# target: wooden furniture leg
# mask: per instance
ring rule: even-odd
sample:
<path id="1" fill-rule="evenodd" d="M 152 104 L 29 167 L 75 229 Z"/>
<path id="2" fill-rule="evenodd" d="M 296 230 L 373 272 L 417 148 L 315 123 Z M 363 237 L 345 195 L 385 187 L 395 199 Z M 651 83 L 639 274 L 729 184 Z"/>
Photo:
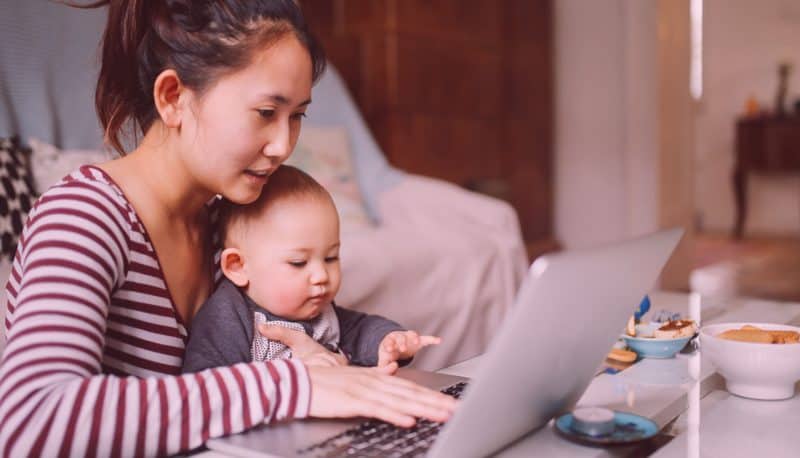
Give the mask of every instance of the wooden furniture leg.
<path id="1" fill-rule="evenodd" d="M 737 165 L 733 173 L 733 183 L 735 196 L 736 210 L 736 215 L 733 236 L 736 239 L 741 239 L 743 234 L 744 227 L 747 214 L 747 183 L 745 170 L 741 167 Z"/>

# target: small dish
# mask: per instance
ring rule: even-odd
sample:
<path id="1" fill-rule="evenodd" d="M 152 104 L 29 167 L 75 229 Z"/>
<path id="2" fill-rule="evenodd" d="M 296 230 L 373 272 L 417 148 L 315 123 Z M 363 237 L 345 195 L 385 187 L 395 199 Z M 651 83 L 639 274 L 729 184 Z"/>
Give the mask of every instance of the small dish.
<path id="1" fill-rule="evenodd" d="M 613 433 L 602 436 L 593 436 L 577 431 L 572 427 L 574 420 L 572 413 L 563 414 L 555 420 L 554 426 L 558 434 L 571 441 L 585 445 L 599 446 L 624 445 L 635 443 L 652 438 L 657 434 L 659 429 L 655 422 L 647 418 L 635 414 L 615 411 L 614 416 L 615 427 Z"/>
<path id="2" fill-rule="evenodd" d="M 696 336 L 688 336 L 669 339 L 638 337 L 632 337 L 624 333 L 622 337 L 629 348 L 641 357 L 666 359 L 667 358 L 672 358 L 685 347 L 688 342 Z"/>

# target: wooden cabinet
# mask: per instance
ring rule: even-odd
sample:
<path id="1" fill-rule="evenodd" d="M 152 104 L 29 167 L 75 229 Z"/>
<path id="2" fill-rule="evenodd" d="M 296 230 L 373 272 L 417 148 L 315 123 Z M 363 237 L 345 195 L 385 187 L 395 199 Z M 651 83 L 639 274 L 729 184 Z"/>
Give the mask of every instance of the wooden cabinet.
<path id="1" fill-rule="evenodd" d="M 549 0 L 302 0 L 302 5 L 311 28 L 321 39 L 329 58 L 345 79 L 378 142 L 392 164 L 407 171 L 440 178 L 508 200 L 519 214 L 525 239 L 529 241 L 552 239 L 553 175 L 552 146 L 553 125 L 552 66 L 552 8 Z"/>
<path id="2" fill-rule="evenodd" d="M 750 172 L 755 172 L 769 174 L 795 172 L 800 171 L 800 115 L 777 117 L 764 116 L 739 119 L 736 124 L 736 163 L 733 174 L 733 179 L 736 207 L 736 216 L 733 233 L 734 238 L 741 238 L 743 233 L 747 214 L 747 177 Z"/>

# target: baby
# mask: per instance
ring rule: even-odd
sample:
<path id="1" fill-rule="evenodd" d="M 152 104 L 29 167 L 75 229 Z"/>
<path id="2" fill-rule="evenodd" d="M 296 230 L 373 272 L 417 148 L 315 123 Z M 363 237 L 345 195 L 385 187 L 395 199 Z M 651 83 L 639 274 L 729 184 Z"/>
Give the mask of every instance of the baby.
<path id="1" fill-rule="evenodd" d="M 262 324 L 283 326 L 306 333 L 329 350 L 343 354 L 351 364 L 366 366 L 384 366 L 394 362 L 405 363 L 424 346 L 440 343 L 439 337 L 421 336 L 379 316 L 369 315 L 339 307 L 333 301 L 341 282 L 339 255 L 339 218 L 332 198 L 322 186 L 306 173 L 283 164 L 269 178 L 257 202 L 242 206 L 225 203 L 220 212 L 220 225 L 224 248 L 221 254 L 220 266 L 225 278 L 193 319 L 183 367 L 183 372 L 194 372 L 207 368 L 246 362 L 291 357 L 291 350 L 280 342 L 264 338 L 257 329 Z"/>

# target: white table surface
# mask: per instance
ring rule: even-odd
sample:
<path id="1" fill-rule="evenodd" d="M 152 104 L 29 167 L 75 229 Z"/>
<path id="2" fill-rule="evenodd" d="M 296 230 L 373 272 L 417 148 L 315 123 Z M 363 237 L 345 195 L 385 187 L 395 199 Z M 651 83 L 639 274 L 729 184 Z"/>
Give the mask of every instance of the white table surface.
<path id="1" fill-rule="evenodd" d="M 660 449 L 652 456 L 657 458 L 710 457 L 800 457 L 800 394 L 789 400 L 779 401 L 761 401 L 742 398 L 732 395 L 725 391 L 713 391 L 700 401 L 698 411 L 700 422 L 689 422 L 686 417 L 690 416 L 693 406 L 679 418 L 681 432 L 670 442 Z M 800 390 L 799 383 L 796 390 Z"/>
<path id="2" fill-rule="evenodd" d="M 699 354 L 683 355 L 667 360 L 645 359 L 615 375 L 601 374 L 594 379 L 577 404 L 583 406 L 600 406 L 634 413 L 653 419 L 661 429 L 674 421 L 669 429 L 676 437 L 656 452 L 657 457 L 723 457 L 730 458 L 759 456 L 772 458 L 800 456 L 800 395 L 785 401 L 756 401 L 742 399 L 724 392 L 724 381 Z M 596 448 L 574 444 L 563 439 L 548 425 L 522 438 L 497 454 L 501 458 L 538 456 L 557 457 L 613 457 L 634 453 L 636 449 Z M 751 321 L 800 324 L 800 303 L 787 303 L 750 299 L 735 299 L 721 307 L 702 307 L 702 322 L 708 324 L 720 322 Z M 651 294 L 652 310 L 664 309 L 688 314 L 688 294 L 657 292 Z M 480 363 L 480 356 L 444 369 L 439 372 L 470 377 Z M 195 455 L 204 458 L 223 457 L 218 453 L 210 451 Z M 701 375 L 696 378 L 691 377 L 690 365 Z"/>
<path id="3" fill-rule="evenodd" d="M 755 401 L 741 399 L 724 392 L 724 381 L 700 355 L 689 356 L 679 355 L 673 360 L 645 359 L 616 375 L 602 374 L 596 377 L 578 402 L 578 406 L 599 406 L 630 412 L 650 418 L 663 428 L 686 412 L 691 403 L 702 413 L 702 401 L 713 393 L 712 399 L 718 399 L 721 393 L 730 400 L 732 408 L 723 403 L 721 413 L 705 418 L 699 413 L 701 428 L 699 434 L 702 453 L 694 456 L 731 458 L 760 456 L 772 458 L 800 456 L 800 448 L 787 449 L 775 453 L 776 446 L 770 447 L 772 454 L 750 454 L 751 448 L 731 446 L 713 448 L 704 438 L 707 433 L 709 441 L 747 442 L 752 433 L 744 433 L 748 424 L 726 413 L 743 405 L 758 406 L 766 412 L 781 412 L 794 409 L 794 416 L 786 418 L 791 422 L 783 427 L 772 429 L 773 435 L 763 437 L 776 443 L 797 442 L 800 438 L 800 395 L 786 401 Z M 635 454 L 635 449 L 605 448 L 588 447 L 568 442 L 556 434 L 552 426 L 548 425 L 526 436 L 496 455 L 503 458 L 540 456 L 555 457 L 608 457 Z M 747 299 L 737 299 L 723 307 L 702 307 L 702 322 L 708 324 L 724 322 L 751 321 L 800 324 L 800 304 Z M 650 295 L 652 304 L 651 312 L 662 308 L 684 314 L 688 313 L 688 294 L 658 292 Z M 687 457 L 688 429 L 673 431 L 678 436 L 659 450 L 659 457 Z M 479 363 L 479 357 L 442 370 L 442 372 L 470 377 Z M 700 357 L 700 377 L 696 380 L 690 376 L 690 359 Z M 727 430 L 740 431 L 735 438 L 728 438 Z M 773 436 L 781 436 L 783 442 L 776 441 Z M 693 433 L 692 446 L 697 441 Z"/>

